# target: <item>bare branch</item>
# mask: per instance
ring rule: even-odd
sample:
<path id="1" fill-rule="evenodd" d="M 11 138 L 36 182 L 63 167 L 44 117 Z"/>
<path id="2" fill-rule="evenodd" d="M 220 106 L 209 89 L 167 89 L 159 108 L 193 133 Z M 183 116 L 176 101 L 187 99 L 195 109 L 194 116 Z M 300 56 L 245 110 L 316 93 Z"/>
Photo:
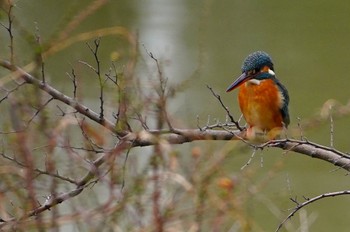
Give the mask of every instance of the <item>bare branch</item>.
<path id="1" fill-rule="evenodd" d="M 347 195 L 350 194 L 350 190 L 345 190 L 343 191 L 333 192 L 322 194 L 313 198 L 309 199 L 306 199 L 306 201 L 302 203 L 297 202 L 296 199 L 291 199 L 296 205 L 296 206 L 288 216 L 280 223 L 278 227 L 275 231 L 277 232 L 280 230 L 287 220 L 291 219 L 291 217 L 293 217 L 295 213 L 304 207 L 316 201 L 326 198 L 330 197 L 334 197 L 343 195 Z"/>
<path id="2" fill-rule="evenodd" d="M 112 64 L 113 70 L 111 67 L 108 72 L 108 73 L 105 74 L 106 78 L 111 81 L 113 81 L 111 82 L 117 86 L 118 86 L 118 75 L 116 67 L 113 61 Z M 112 69 L 114 73 L 114 75 L 112 75 L 112 74 Z"/>
<path id="3" fill-rule="evenodd" d="M 45 65 L 42 53 L 43 49 L 41 41 L 41 37 L 39 31 L 40 33 L 38 25 L 36 23 L 36 28 L 35 39 L 37 44 L 36 55 L 35 53 L 36 58 L 35 60 L 38 66 L 41 66 L 41 68 L 42 82 L 44 83 L 46 82 L 45 73 Z"/>
<path id="4" fill-rule="evenodd" d="M 256 153 L 257 149 L 254 149 L 250 157 L 246 163 L 241 167 L 241 171 L 242 170 L 248 166 L 249 166 Z"/>
<path id="5" fill-rule="evenodd" d="M 74 69 L 72 69 L 71 73 L 73 74 L 71 75 L 68 73 L 67 72 L 68 77 L 72 80 L 73 86 L 73 99 L 76 100 L 77 98 L 77 84 L 76 75 Z"/>
<path id="6" fill-rule="evenodd" d="M 70 178 L 60 175 L 58 172 L 54 173 L 53 173 L 39 169 L 40 168 L 36 168 L 32 170 L 37 173 L 39 175 L 46 175 L 59 179 L 63 181 L 67 181 L 68 182 L 76 185 L 77 183 L 76 181 Z M 19 161 L 14 157 L 12 157 L 8 156 L 3 153 L 0 153 L 0 155 L 6 159 L 11 161 L 21 167 L 29 168 L 27 167 L 29 166 Z"/>
<path id="7" fill-rule="evenodd" d="M 59 230 L 62 224 L 70 220 L 85 223 L 88 217 L 93 225 L 95 216 L 100 226 L 90 228 L 97 231 L 105 225 L 118 226 L 120 220 L 126 218 L 125 227 L 129 227 L 129 220 L 137 225 L 136 230 L 144 228 L 163 232 L 181 212 L 177 206 L 189 201 L 183 193 L 181 187 L 196 199 L 189 206 L 193 212 L 191 228 L 199 231 L 207 225 L 206 216 L 210 215 L 209 221 L 215 231 L 223 231 L 228 214 L 236 228 L 250 227 L 252 222 L 244 210 L 247 198 L 261 189 L 272 176 L 270 172 L 257 188 L 234 189 L 237 178 L 231 178 L 225 170 L 220 169 L 230 151 L 234 156 L 238 151 L 231 140 L 241 140 L 251 151 L 250 157 L 242 169 L 250 165 L 259 152 L 263 166 L 263 150 L 271 149 L 283 154 L 294 152 L 325 161 L 341 169 L 350 171 L 350 155 L 334 148 L 334 124 L 339 116 L 350 115 L 350 104 L 343 106 L 330 99 L 324 108 L 324 113 L 305 123 L 298 122 L 300 140 L 289 139 L 285 127 L 280 139 L 258 144 L 245 140 L 247 131 L 240 118 L 236 118 L 213 88 L 206 86 L 224 110 L 224 120 L 209 116 L 202 126 L 197 115 L 197 129 L 177 128 L 168 110 L 170 100 L 189 82 L 183 81 L 179 86 L 169 84 L 161 59 L 145 49 L 152 62 L 154 79 L 147 83 L 142 80 L 148 73 L 138 72 L 142 77 L 136 79 L 135 70 L 138 49 L 137 40 L 125 27 L 103 28 L 71 36 L 71 32 L 89 15 L 105 4 L 107 0 L 97 0 L 76 14 L 71 13 L 62 21 L 70 23 L 56 35 L 43 44 L 38 32 L 27 41 L 35 47 L 35 60 L 24 68 L 15 65 L 15 44 L 14 35 L 22 32 L 13 29 L 17 23 L 13 13 L 14 7 L 12 0 L 8 0 L 5 11 L 8 19 L 0 24 L 8 32 L 9 61 L 0 60 L 0 66 L 13 72 L 0 81 L 0 106 L 5 109 L 0 134 L 0 157 L 5 161 L 2 165 L 2 178 L 0 198 L 5 198 L 0 206 L 0 231 L 10 227 L 21 230 L 31 228 Z M 73 83 L 72 93 L 65 95 L 48 80 L 44 62 L 49 56 L 65 49 L 75 43 L 96 38 L 87 44 L 94 58 L 92 62 L 79 61 L 90 70 L 98 83 L 99 107 L 95 112 L 88 106 L 83 105 L 78 91 L 79 79 L 74 70 L 67 74 Z M 124 47 L 114 52 L 122 55 L 121 64 L 124 70 L 119 76 L 114 64 L 104 73 L 100 39 L 108 35 L 122 36 L 130 46 L 130 55 Z M 330 121 L 330 146 L 324 146 L 307 140 L 302 131 Z M 211 144 L 213 140 L 227 141 L 227 145 L 217 151 L 210 144 L 205 152 L 197 142 L 184 167 L 176 146 L 171 145 L 203 141 Z M 295 204 L 278 227 L 277 231 L 302 208 L 318 200 L 333 196 L 350 194 L 350 189 L 305 199 L 290 198 Z M 152 145 L 152 149 L 135 149 L 149 152 L 151 157 L 148 165 L 139 165 L 139 156 L 132 155 L 132 148 Z M 84 206 L 85 197 L 80 195 L 86 188 L 93 187 L 97 183 L 107 186 L 109 191 L 100 199 L 99 191 L 89 191 L 89 204 Z M 189 189 L 173 177 L 169 178 L 164 175 L 170 171 L 184 173 L 183 179 L 191 185 Z M 249 176 L 241 175 L 238 169 L 237 180 L 241 186 L 251 184 Z M 58 204 L 68 200 L 73 210 L 62 212 Z M 66 117 L 55 127 L 56 120 L 48 120 L 53 114 Z M 217 186 L 213 184 L 222 174 L 228 181 Z M 117 103 L 107 108 L 106 101 L 107 93 L 113 94 L 111 103 Z M 58 110 L 48 107 L 55 100 Z M 281 170 L 280 162 L 272 171 Z M 71 123 L 71 114 L 77 119 Z M 38 127 L 31 125 L 38 120 Z M 30 95 L 35 91 L 39 91 L 38 95 Z M 79 4 L 70 8 L 81 8 Z M 44 200 L 39 198 L 45 193 Z M 76 201 L 70 201 L 78 195 Z"/>
<path id="8" fill-rule="evenodd" d="M 9 44 L 10 52 L 10 60 L 11 64 L 14 64 L 14 39 L 12 30 L 13 22 L 13 17 L 12 12 L 14 5 L 12 2 L 9 2 L 9 8 L 7 13 L 8 19 L 8 24 L 7 26 L 2 23 L 0 23 L 1 26 L 5 28 L 8 32 L 10 39 L 10 46 Z"/>
<path id="9" fill-rule="evenodd" d="M 29 125 L 40 112 L 54 99 L 52 98 L 49 99 L 38 108 L 32 117 L 28 120 L 27 124 Z"/>
<path id="10" fill-rule="evenodd" d="M 116 130 L 113 123 L 104 118 L 100 119 L 99 115 L 75 100 L 63 94 L 46 83 L 43 83 L 21 69 L 12 65 L 6 61 L 0 61 L 0 65 L 11 70 L 25 80 L 29 84 L 34 84 L 54 98 L 72 107 L 82 114 L 105 127 L 117 135 L 130 143 L 133 147 L 142 146 L 149 146 L 157 144 L 160 140 L 168 142 L 172 144 L 180 144 L 200 140 L 241 140 L 240 131 L 214 130 L 186 129 L 158 130 L 153 130 L 133 132 L 122 130 Z M 281 139 L 283 140 L 274 140 L 258 146 L 262 148 L 267 147 L 278 147 L 287 151 L 292 151 L 303 154 L 329 162 L 350 172 L 350 159 L 348 155 L 335 149 L 320 145 L 309 141 L 301 140 Z"/>
<path id="11" fill-rule="evenodd" d="M 167 111 L 167 97 L 168 93 L 167 88 L 167 78 L 164 77 L 163 74 L 159 60 L 154 56 L 152 52 L 149 52 L 146 48 L 144 44 L 143 46 L 146 51 L 146 52 L 150 57 L 156 64 L 158 74 L 159 84 L 159 89 L 156 89 L 159 97 L 158 101 L 157 106 L 159 110 L 159 114 L 158 118 L 160 119 L 164 119 L 166 122 L 169 128 L 172 129 L 173 127 L 170 121 Z M 163 122 L 163 120 L 158 120 L 159 122 Z M 158 128 L 162 127 L 158 124 Z"/>
<path id="12" fill-rule="evenodd" d="M 105 118 L 100 119 L 99 115 L 90 109 L 71 98 L 63 94 L 46 83 L 41 82 L 29 74 L 5 61 L 0 61 L 0 65 L 11 70 L 22 77 L 28 84 L 34 84 L 54 98 L 72 107 L 82 114 L 105 127 L 124 139 L 126 140 L 135 147 L 140 146 L 148 146 L 157 144 L 160 140 L 167 141 L 172 144 L 180 144 L 197 140 L 234 140 L 241 139 L 240 132 L 234 132 L 222 130 L 207 130 L 203 131 L 199 129 L 172 129 L 171 131 L 155 130 L 142 131 L 135 133 L 127 131 L 117 131 L 112 123 Z M 284 139 L 282 140 L 274 140 L 259 146 L 263 148 L 268 146 L 273 147 L 278 147 L 284 150 L 291 151 L 307 155 L 314 158 L 322 159 L 346 170 L 350 171 L 350 159 L 348 155 L 333 148 L 331 148 L 307 141 Z M 162 135 L 156 139 L 155 135 Z"/>
<path id="13" fill-rule="evenodd" d="M 221 96 L 215 93 L 213 89 L 208 85 L 207 86 L 207 87 L 212 93 L 215 98 L 219 101 L 221 105 L 225 110 L 232 123 L 234 123 L 237 129 L 238 129 L 243 132 L 244 128 L 243 128 L 238 124 L 240 123 L 233 118 L 235 117 L 233 117 L 228 109 L 222 101 L 221 98 Z"/>
<path id="14" fill-rule="evenodd" d="M 68 192 L 62 193 L 55 196 L 49 196 L 44 204 L 25 214 L 19 219 L 15 218 L 11 218 L 7 219 L 4 223 L 0 224 L 0 228 L 8 223 L 13 222 L 24 220 L 30 217 L 37 216 L 43 212 L 49 210 L 53 207 L 67 200 L 80 194 L 89 184 L 92 179 L 96 177 L 96 169 L 103 164 L 112 156 L 120 154 L 124 151 L 129 147 L 127 143 L 121 142 L 111 151 L 103 155 L 97 159 L 91 164 L 91 168 L 88 172 L 80 181 L 74 182 L 77 185 L 76 188 Z"/>
<path id="15" fill-rule="evenodd" d="M 96 68 L 95 68 L 87 63 L 86 62 L 82 62 L 86 65 L 91 68 L 95 72 L 98 77 L 100 90 L 100 117 L 101 119 L 104 118 L 104 86 L 107 79 L 103 80 L 101 74 L 101 63 L 98 54 L 99 49 L 100 45 L 100 38 L 98 38 L 94 40 L 94 47 L 92 47 L 88 42 L 87 45 L 94 57 L 96 64 Z"/>
<path id="16" fill-rule="evenodd" d="M 6 61 L 0 61 L 0 66 L 8 69 L 14 72 L 14 75 L 20 76 L 26 83 L 34 85 L 41 89 L 50 95 L 54 98 L 70 106 L 76 110 L 83 115 L 100 124 L 105 127 L 119 136 L 124 136 L 129 133 L 125 131 L 115 130 L 114 124 L 105 118 L 100 118 L 100 115 L 70 97 L 62 93 L 48 84 L 49 83 L 44 83 L 40 81 L 31 75 L 20 68 L 12 65 Z"/>
<path id="17" fill-rule="evenodd" d="M 16 82 L 17 85 L 13 88 L 9 90 L 5 89 L 5 87 L 0 88 L 6 92 L 6 94 L 0 99 L 0 103 L 1 103 L 5 100 L 9 98 L 10 95 L 16 91 L 22 86 L 26 83 L 25 82 L 19 83 Z"/>

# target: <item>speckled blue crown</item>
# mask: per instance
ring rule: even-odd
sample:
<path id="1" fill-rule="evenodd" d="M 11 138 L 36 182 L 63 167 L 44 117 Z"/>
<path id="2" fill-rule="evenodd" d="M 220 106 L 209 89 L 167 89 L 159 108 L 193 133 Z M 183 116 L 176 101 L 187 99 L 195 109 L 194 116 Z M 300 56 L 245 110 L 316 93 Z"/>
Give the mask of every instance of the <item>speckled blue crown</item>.
<path id="1" fill-rule="evenodd" d="M 249 54 L 245 60 L 244 61 L 241 68 L 242 69 L 242 73 L 245 72 L 250 71 L 248 70 L 260 69 L 264 66 L 268 66 L 272 71 L 273 69 L 273 63 L 270 57 L 266 52 L 260 51 L 256 51 L 256 52 Z"/>

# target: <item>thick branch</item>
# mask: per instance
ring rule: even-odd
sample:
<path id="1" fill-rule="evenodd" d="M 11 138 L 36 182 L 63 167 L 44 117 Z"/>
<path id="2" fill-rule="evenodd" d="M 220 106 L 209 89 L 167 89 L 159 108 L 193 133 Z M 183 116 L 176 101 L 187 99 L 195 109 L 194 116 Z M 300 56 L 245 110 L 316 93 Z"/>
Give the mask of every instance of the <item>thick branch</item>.
<path id="1" fill-rule="evenodd" d="M 20 68 L 13 65 L 7 61 L 0 61 L 0 66 L 12 71 L 17 78 L 22 78 L 25 83 L 34 85 L 48 94 L 54 99 L 72 107 L 79 113 L 89 118 L 118 135 L 120 139 L 119 143 L 114 150 L 105 154 L 94 161 L 91 168 L 82 179 L 76 182 L 76 187 L 68 192 L 52 196 L 41 206 L 23 215 L 22 220 L 36 215 L 42 212 L 50 209 L 66 200 L 78 195 L 88 186 L 92 179 L 96 177 L 96 169 L 106 162 L 111 155 L 117 155 L 124 151 L 133 147 L 150 146 L 163 143 L 176 144 L 181 144 L 194 141 L 207 140 L 243 140 L 244 136 L 244 131 L 237 130 L 233 131 L 227 130 L 231 125 L 212 127 L 215 128 L 220 128 L 220 130 L 209 129 L 210 127 L 199 129 L 183 129 L 171 128 L 168 130 L 144 130 L 137 132 L 132 132 L 124 130 L 117 130 L 113 123 L 75 100 L 75 93 L 73 98 L 65 95 L 45 82 L 39 80 Z M 256 149 L 263 149 L 267 147 L 274 147 L 279 148 L 288 152 L 292 151 L 315 158 L 323 160 L 350 172 L 350 156 L 331 147 L 324 146 L 305 140 L 282 139 L 270 141 L 260 145 L 251 144 L 247 141 L 246 143 Z M 287 217 L 289 218 L 302 207 L 317 200 L 329 196 L 327 195 L 322 195 L 297 206 L 293 212 Z M 238 124 L 232 117 L 232 126 L 239 128 Z M 16 222 L 16 218 L 11 218 L 6 222 Z M 340 194 L 350 194 L 347 190 Z M 279 228 L 284 224 L 283 220 Z M 223 103 L 220 101 L 223 107 Z"/>
<path id="2" fill-rule="evenodd" d="M 0 65 L 14 72 L 26 81 L 26 83 L 32 84 L 37 86 L 41 89 L 46 92 L 54 98 L 72 107 L 82 114 L 105 127 L 121 137 L 122 141 L 129 142 L 131 147 L 144 146 L 149 146 L 164 142 L 172 144 L 180 144 L 200 140 L 241 140 L 241 132 L 237 131 L 219 130 L 182 129 L 177 129 L 173 128 L 167 131 L 159 130 L 145 130 L 135 133 L 127 131 L 117 131 L 113 123 L 106 119 L 105 118 L 101 119 L 98 114 L 70 97 L 65 95 L 46 83 L 43 83 L 21 69 L 12 65 L 6 61 L 0 61 Z M 350 157 L 346 154 L 337 150 L 307 141 L 299 140 L 283 139 L 285 140 L 278 140 L 270 141 L 259 146 L 251 145 L 252 146 L 263 149 L 265 147 L 277 147 L 287 151 L 292 151 L 329 162 L 345 170 L 350 171 Z"/>
<path id="3" fill-rule="evenodd" d="M 279 147 L 285 150 L 307 155 L 313 158 L 317 158 L 331 163 L 335 165 L 348 171 L 350 171 L 350 156 L 347 154 L 339 151 L 333 148 L 328 147 L 321 145 L 308 141 L 285 139 L 286 140 L 274 141 L 269 142 L 272 147 Z"/>
<path id="4" fill-rule="evenodd" d="M 164 132 L 161 136 L 155 137 L 156 131 L 143 131 L 136 134 L 129 134 L 125 139 L 133 142 L 133 146 L 149 146 L 159 142 L 165 141 L 171 144 L 180 144 L 200 140 L 236 140 L 241 139 L 241 132 L 237 131 L 233 132 L 224 130 L 207 130 L 203 131 L 199 129 L 174 129 L 176 133 L 168 133 Z M 266 147 L 277 147 L 287 151 L 291 151 L 326 161 L 345 170 L 350 171 L 350 156 L 333 148 L 326 147 L 309 141 L 288 139 L 282 139 L 280 140 L 273 140 L 261 145 L 255 145 L 251 144 L 253 147 L 262 149 Z M 159 130 L 158 133 L 162 133 Z"/>

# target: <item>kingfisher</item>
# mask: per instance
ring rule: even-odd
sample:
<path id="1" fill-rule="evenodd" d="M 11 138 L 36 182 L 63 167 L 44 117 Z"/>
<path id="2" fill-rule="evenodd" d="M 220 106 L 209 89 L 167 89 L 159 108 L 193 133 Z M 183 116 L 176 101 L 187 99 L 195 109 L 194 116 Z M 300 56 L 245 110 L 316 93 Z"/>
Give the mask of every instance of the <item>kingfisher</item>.
<path id="1" fill-rule="evenodd" d="M 276 77 L 273 63 L 271 57 L 265 52 L 259 50 L 248 55 L 241 66 L 242 74 L 227 88 L 226 92 L 229 92 L 239 87 L 238 99 L 240 108 L 244 118 L 248 126 L 244 136 L 245 139 L 250 140 L 271 140 L 279 137 L 284 128 L 287 128 L 290 122 L 288 107 L 289 101 L 289 95 L 286 88 Z"/>

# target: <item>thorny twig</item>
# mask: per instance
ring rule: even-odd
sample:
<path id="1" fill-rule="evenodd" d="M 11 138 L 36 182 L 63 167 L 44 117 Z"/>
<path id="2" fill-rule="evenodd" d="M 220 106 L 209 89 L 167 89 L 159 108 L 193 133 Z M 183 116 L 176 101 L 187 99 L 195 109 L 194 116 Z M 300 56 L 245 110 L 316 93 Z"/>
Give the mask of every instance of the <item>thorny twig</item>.
<path id="1" fill-rule="evenodd" d="M 75 99 L 76 101 L 77 97 L 77 80 L 76 76 L 75 71 L 76 70 L 72 69 L 71 74 L 67 73 L 66 73 L 68 77 L 72 80 L 73 86 L 73 99 Z"/>
<path id="2" fill-rule="evenodd" d="M 92 53 L 93 53 L 96 64 L 97 67 L 94 69 L 96 74 L 97 74 L 99 80 L 100 94 L 100 119 L 102 120 L 104 117 L 104 86 L 107 79 L 107 78 L 103 80 L 102 78 L 101 71 L 101 66 L 98 54 L 99 49 L 100 45 L 100 38 L 94 40 L 94 48 L 91 47 L 89 43 L 87 43 L 87 45 Z"/>

